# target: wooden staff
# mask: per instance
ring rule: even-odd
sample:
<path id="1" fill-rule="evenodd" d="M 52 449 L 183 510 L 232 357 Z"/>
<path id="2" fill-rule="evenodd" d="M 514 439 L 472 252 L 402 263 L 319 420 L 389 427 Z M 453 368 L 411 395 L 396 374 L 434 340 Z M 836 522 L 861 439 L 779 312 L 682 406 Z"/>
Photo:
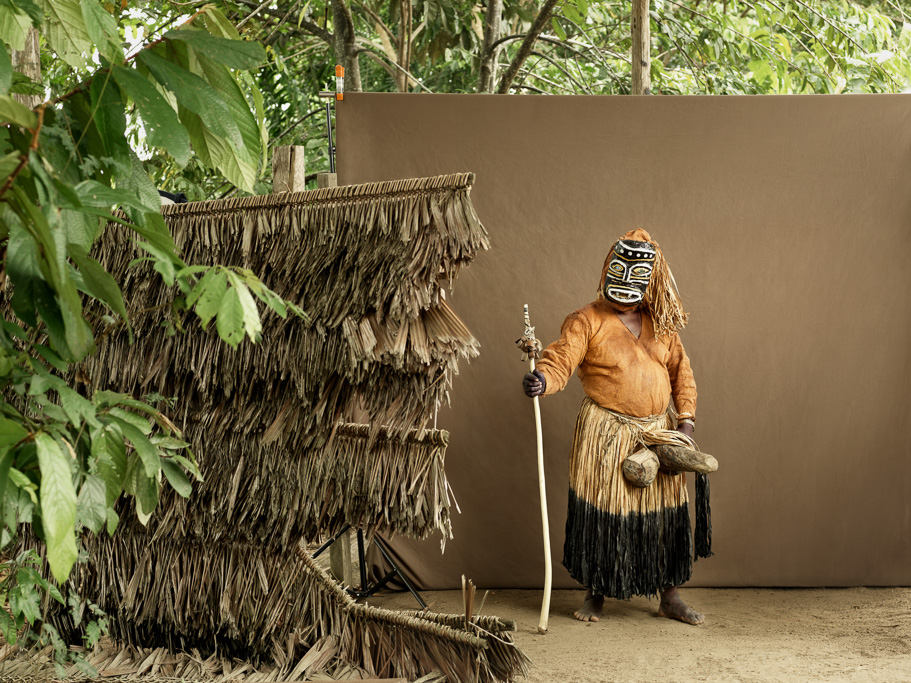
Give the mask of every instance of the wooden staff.
<path id="1" fill-rule="evenodd" d="M 539 633 L 546 634 L 548 622 L 552 580 L 552 563 L 551 556 L 544 467 L 543 444 L 539 399 L 536 395 L 533 399 L 536 426 L 538 471 L 545 560 L 545 576 L 544 595 L 538 629 Z M 528 305 L 524 304 L 524 316 L 525 330 L 524 335 L 516 342 L 524 352 L 523 360 L 529 360 L 531 372 L 535 371 L 535 360 L 538 356 L 542 347 L 540 341 L 535 338 L 534 328 L 530 325 Z"/>

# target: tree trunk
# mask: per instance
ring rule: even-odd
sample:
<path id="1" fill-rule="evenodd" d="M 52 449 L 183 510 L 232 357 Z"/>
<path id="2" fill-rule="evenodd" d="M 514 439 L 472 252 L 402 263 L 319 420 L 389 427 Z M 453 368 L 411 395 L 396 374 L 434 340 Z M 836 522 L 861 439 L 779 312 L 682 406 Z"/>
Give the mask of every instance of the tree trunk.
<path id="1" fill-rule="evenodd" d="M 544 29 L 551 17 L 558 0 L 547 0 L 535 18 L 516 55 L 501 78 L 497 92 L 501 94 L 507 94 L 520 69 L 532 51 L 538 37 Z"/>
<path id="2" fill-rule="evenodd" d="M 650 25 L 649 10 L 650 0 L 633 0 L 631 19 L 631 37 L 632 95 L 650 95 Z"/>
<path id="3" fill-rule="evenodd" d="M 337 60 L 345 69 L 345 91 L 361 92 L 361 78 L 358 57 L 358 50 L 355 43 L 356 37 L 353 19 L 349 8 L 344 0 L 332 0 L 332 10 L 334 29 L 334 46 Z"/>
<path id="4" fill-rule="evenodd" d="M 484 29 L 483 45 L 480 54 L 480 69 L 479 92 L 484 93 L 493 93 L 496 80 L 496 68 L 500 51 L 499 47 L 493 48 L 494 43 L 499 39 L 501 31 L 501 25 L 503 10 L 503 0 L 488 0 Z"/>
<path id="5" fill-rule="evenodd" d="M 36 83 L 41 83 L 41 68 L 39 50 L 39 31 L 33 27 L 28 30 L 23 51 L 13 49 L 11 57 L 13 69 L 23 74 Z M 29 95 L 13 94 L 13 98 L 28 108 L 33 109 L 43 102 L 42 95 Z"/>
<path id="6" fill-rule="evenodd" d="M 397 45 L 397 62 L 404 69 L 410 72 L 410 65 L 412 30 L 412 9 L 411 0 L 400 0 L 400 24 Z M 396 69 L 395 84 L 399 92 L 409 92 L 411 81 L 406 73 Z"/>

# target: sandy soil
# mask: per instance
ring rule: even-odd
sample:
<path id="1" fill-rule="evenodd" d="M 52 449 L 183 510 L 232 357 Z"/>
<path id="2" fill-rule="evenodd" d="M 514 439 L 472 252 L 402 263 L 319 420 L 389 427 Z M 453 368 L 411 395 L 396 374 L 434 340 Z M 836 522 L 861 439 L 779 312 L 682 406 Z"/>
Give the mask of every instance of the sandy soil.
<path id="1" fill-rule="evenodd" d="M 911 682 L 911 588 L 855 588 L 847 589 L 682 589 L 684 600 L 706 615 L 706 623 L 696 628 L 656 616 L 657 601 L 637 598 L 627 602 L 607 601 L 604 618 L 598 623 L 579 623 L 570 616 L 583 598 L 583 591 L 554 591 L 547 635 L 536 633 L 542 596 L 539 591 L 491 590 L 482 612 L 517 620 L 516 641 L 532 661 L 527 683 L 588 683 L 614 681 L 745 681 L 766 683 L 773 681 L 868 681 L 872 683 Z M 461 592 L 424 592 L 431 609 L 441 612 L 460 612 Z M 374 596 L 368 604 L 398 609 L 412 609 L 417 605 L 409 593 Z"/>

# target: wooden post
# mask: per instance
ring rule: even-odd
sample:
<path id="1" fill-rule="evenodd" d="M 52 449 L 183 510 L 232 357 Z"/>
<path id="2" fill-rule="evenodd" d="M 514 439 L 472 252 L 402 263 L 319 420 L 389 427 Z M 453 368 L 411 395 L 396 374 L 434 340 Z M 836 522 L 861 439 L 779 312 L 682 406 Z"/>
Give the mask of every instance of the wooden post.
<path id="1" fill-rule="evenodd" d="M 353 529 L 347 529 L 330 548 L 330 573 L 340 582 L 345 586 L 352 586 L 354 576 L 352 558 L 352 542 L 354 535 Z M 362 586 L 359 589 L 364 590 Z"/>
<path id="2" fill-rule="evenodd" d="M 273 194 L 303 191 L 305 190 L 306 169 L 305 162 L 305 148 L 301 146 L 277 146 L 273 152 Z"/>
<path id="3" fill-rule="evenodd" d="M 330 573 L 345 586 L 352 586 L 354 575 L 352 556 L 352 544 L 354 536 L 354 529 L 349 529 L 341 535 L 338 539 L 330 548 Z M 317 189 L 337 187 L 337 173 L 317 173 Z M 365 588 L 360 585 L 361 590 Z"/>
<path id="4" fill-rule="evenodd" d="M 650 94 L 650 31 L 649 10 L 650 4 L 649 0 L 632 0 L 631 29 L 631 35 L 632 95 L 645 95 Z"/>
<path id="5" fill-rule="evenodd" d="M 317 188 L 320 189 L 337 187 L 337 173 L 317 173 Z"/>

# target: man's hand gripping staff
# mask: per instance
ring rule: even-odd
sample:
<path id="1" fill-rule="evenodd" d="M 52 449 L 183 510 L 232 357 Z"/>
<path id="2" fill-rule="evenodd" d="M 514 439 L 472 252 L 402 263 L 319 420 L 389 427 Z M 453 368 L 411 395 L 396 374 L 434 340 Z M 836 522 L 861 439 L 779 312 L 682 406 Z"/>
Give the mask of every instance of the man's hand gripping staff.
<path id="1" fill-rule="evenodd" d="M 538 631 L 544 635 L 547 631 L 552 580 L 552 568 L 544 470 L 543 443 L 540 409 L 538 397 L 544 393 L 546 382 L 544 375 L 535 369 L 535 360 L 543 349 L 540 341 L 535 338 L 534 328 L 530 324 L 528 307 L 527 303 L 524 307 L 524 318 L 525 330 L 523 336 L 516 341 L 523 354 L 522 360 L 530 362 L 530 372 L 523 378 L 523 386 L 526 394 L 533 398 L 536 426 L 539 485 L 542 519 L 545 562 L 545 578 L 544 593 Z"/>

